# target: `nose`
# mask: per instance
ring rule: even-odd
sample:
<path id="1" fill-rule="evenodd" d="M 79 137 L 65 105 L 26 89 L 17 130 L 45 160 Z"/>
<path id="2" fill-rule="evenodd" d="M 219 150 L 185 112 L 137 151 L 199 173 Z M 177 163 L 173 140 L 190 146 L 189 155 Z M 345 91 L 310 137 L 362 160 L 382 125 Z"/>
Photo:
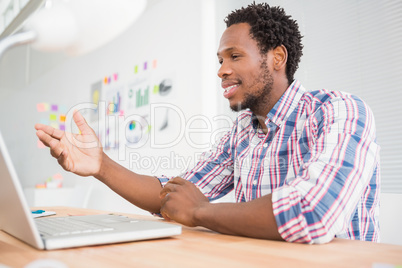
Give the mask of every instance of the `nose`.
<path id="1" fill-rule="evenodd" d="M 228 76 L 232 74 L 233 71 L 232 70 L 228 63 L 222 62 L 222 63 L 219 69 L 217 75 L 219 76 L 217 77 L 223 78 Z"/>

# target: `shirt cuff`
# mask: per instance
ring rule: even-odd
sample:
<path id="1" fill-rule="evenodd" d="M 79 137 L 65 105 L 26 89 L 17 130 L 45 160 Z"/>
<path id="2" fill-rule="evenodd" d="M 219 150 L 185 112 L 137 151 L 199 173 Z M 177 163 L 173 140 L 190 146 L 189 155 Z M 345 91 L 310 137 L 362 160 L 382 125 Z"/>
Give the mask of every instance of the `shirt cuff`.
<path id="1" fill-rule="evenodd" d="M 155 177 L 160 181 L 160 183 L 162 187 L 163 188 L 171 178 L 174 178 L 172 177 L 168 177 L 164 175 L 163 175 L 159 177 Z"/>

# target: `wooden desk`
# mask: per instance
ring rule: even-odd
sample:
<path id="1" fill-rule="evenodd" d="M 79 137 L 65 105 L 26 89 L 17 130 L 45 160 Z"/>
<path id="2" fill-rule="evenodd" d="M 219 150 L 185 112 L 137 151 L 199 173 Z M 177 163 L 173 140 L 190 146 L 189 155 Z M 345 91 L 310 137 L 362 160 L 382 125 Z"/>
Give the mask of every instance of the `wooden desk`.
<path id="1" fill-rule="evenodd" d="M 63 262 L 69 267 L 208 267 L 337 267 L 372 267 L 376 263 L 387 263 L 395 266 L 402 265 L 402 246 L 339 239 L 335 239 L 330 243 L 322 245 L 306 245 L 246 238 L 219 234 L 203 228 L 191 228 L 183 227 L 183 234 L 173 238 L 108 245 L 95 246 L 51 251 L 43 251 L 35 249 L 5 233 L 0 230 L 0 264 L 12 267 L 22 267 L 38 259 L 53 259 Z M 84 214 L 93 214 L 106 213 L 101 211 L 84 209 L 59 207 L 46 208 L 46 209 L 56 211 L 58 216 Z M 152 217 L 124 214 L 132 217 L 156 219 Z"/>

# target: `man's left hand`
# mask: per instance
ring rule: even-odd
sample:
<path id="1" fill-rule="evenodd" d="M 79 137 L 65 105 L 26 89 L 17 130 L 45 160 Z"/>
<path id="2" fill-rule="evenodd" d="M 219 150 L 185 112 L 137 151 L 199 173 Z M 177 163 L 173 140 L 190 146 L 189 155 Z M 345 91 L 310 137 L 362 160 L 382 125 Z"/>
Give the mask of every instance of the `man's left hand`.
<path id="1" fill-rule="evenodd" d="M 168 182 L 165 186 L 160 193 L 161 203 L 161 208 L 160 212 L 163 217 L 167 220 L 173 220 L 177 222 L 188 226 L 193 227 L 197 226 L 196 213 L 198 209 L 204 206 L 209 204 L 208 198 L 191 182 L 179 177 L 175 177 Z"/>

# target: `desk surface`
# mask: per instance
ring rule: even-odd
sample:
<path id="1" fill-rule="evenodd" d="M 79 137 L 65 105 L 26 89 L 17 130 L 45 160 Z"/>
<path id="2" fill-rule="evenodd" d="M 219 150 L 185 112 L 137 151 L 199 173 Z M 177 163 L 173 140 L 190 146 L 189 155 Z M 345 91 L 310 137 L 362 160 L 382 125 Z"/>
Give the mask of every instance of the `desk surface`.
<path id="1" fill-rule="evenodd" d="M 183 227 L 182 235 L 176 237 L 156 240 L 96 246 L 50 251 L 41 251 L 33 248 L 0 230 L 0 264 L 12 267 L 22 267 L 38 259 L 54 259 L 62 262 L 69 267 L 207 267 L 336 267 L 376 267 L 376 263 L 396 265 L 402 265 L 402 246 L 340 239 L 335 239 L 330 243 L 322 245 L 306 245 L 246 238 L 219 234 L 203 228 L 191 228 Z M 97 214 L 105 212 L 94 210 L 59 207 L 51 207 L 46 209 L 56 211 L 58 216 L 85 214 Z M 131 217 L 155 219 L 152 217 L 123 214 Z"/>

